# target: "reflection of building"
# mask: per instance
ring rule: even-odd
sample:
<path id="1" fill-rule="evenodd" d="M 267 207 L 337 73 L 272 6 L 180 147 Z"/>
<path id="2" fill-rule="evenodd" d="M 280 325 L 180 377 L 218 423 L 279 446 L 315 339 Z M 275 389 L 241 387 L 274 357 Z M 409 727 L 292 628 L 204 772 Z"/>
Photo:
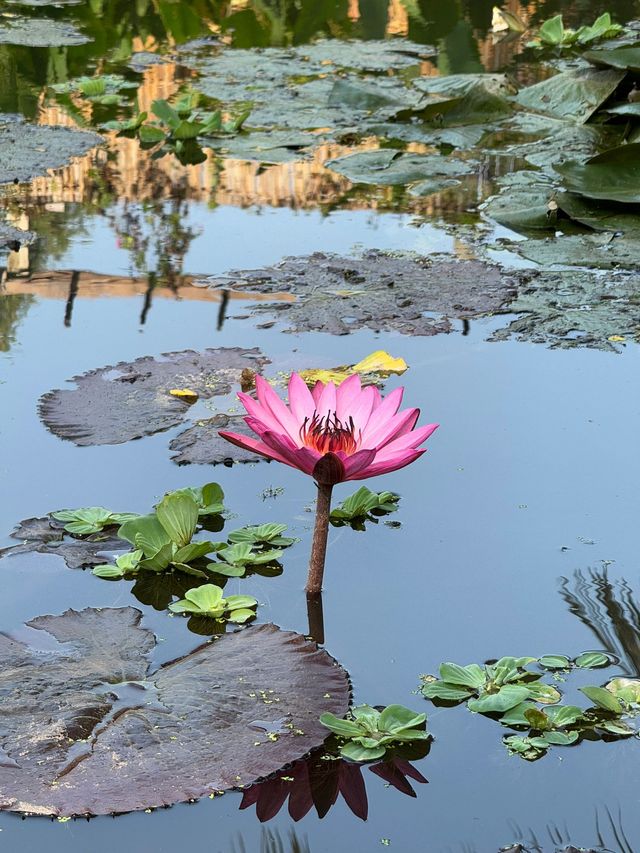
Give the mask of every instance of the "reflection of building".
<path id="1" fill-rule="evenodd" d="M 246 207 L 263 205 L 304 209 L 336 205 L 348 209 L 394 210 L 436 217 L 461 214 L 485 197 L 491 188 L 491 179 L 507 162 L 507 158 L 487 158 L 478 175 L 465 177 L 460 185 L 424 198 L 415 198 L 398 188 L 382 187 L 353 188 L 349 181 L 322 166 L 326 160 L 351 153 L 355 148 L 328 143 L 318 146 L 308 158 L 272 165 L 249 161 L 221 158 L 211 152 L 203 164 L 182 166 L 171 154 L 154 161 L 149 153 L 141 150 L 137 140 L 119 137 L 112 133 L 107 138 L 108 150 L 102 148 L 81 157 L 51 176 L 37 178 L 26 188 L 8 188 L 6 207 L 19 217 L 33 205 L 92 204 L 101 209 L 119 199 L 134 202 L 178 197 L 222 205 Z M 192 73 L 171 61 L 148 65 L 142 75 L 136 96 L 140 109 L 148 112 L 153 100 L 171 98 L 185 80 L 191 79 Z M 47 101 L 44 91 L 40 98 L 39 123 L 72 126 L 91 120 L 91 104 L 80 97 L 74 98 L 77 120 L 53 101 Z M 479 51 L 485 65 L 490 71 L 506 62 L 517 48 L 518 40 L 501 42 L 490 33 L 479 40 Z M 408 5 L 404 0 L 389 0 L 387 20 L 387 34 L 406 35 L 409 26 Z M 506 8 L 528 21 L 532 8 L 515 0 L 508 0 Z M 158 50 L 158 43 L 151 36 L 144 43 L 137 38 L 135 50 Z M 17 271 L 29 268 L 24 249 L 22 255 L 11 260 Z M 422 75 L 433 75 L 439 72 L 435 63 L 422 62 Z M 358 21 L 361 9 L 358 0 L 350 0 L 351 18 Z M 357 147 L 362 150 L 378 147 L 376 139 L 368 139 Z M 236 10 L 247 7 L 247 0 L 234 0 L 232 7 Z M 409 145 L 408 150 L 425 150 L 421 146 Z"/>

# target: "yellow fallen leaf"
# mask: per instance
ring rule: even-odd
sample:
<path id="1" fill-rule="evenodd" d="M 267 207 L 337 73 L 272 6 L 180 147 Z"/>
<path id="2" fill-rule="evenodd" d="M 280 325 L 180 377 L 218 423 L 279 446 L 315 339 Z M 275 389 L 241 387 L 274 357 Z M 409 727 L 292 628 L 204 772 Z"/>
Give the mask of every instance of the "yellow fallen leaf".
<path id="1" fill-rule="evenodd" d="M 393 373 L 402 374 L 409 368 L 404 359 L 393 357 L 383 350 L 379 350 L 374 352 L 353 366 L 352 372 L 367 373 L 371 372 L 384 373 Z"/>
<path id="2" fill-rule="evenodd" d="M 338 386 L 351 375 L 357 373 L 364 375 L 378 374 L 381 378 L 393 373 L 402 374 L 409 368 L 403 358 L 394 358 L 384 351 L 380 350 L 371 354 L 356 364 L 349 366 L 341 366 L 330 369 L 311 369 L 300 371 L 300 375 L 308 385 L 312 385 L 319 381 L 325 383 L 332 382 Z"/>
<path id="3" fill-rule="evenodd" d="M 199 398 L 199 396 L 197 392 L 184 388 L 186 389 L 170 389 L 169 394 L 182 400 L 190 405 L 195 403 Z"/>
<path id="4" fill-rule="evenodd" d="M 623 342 L 626 340 L 624 336 L 616 335 L 612 335 L 607 339 L 611 342 Z"/>

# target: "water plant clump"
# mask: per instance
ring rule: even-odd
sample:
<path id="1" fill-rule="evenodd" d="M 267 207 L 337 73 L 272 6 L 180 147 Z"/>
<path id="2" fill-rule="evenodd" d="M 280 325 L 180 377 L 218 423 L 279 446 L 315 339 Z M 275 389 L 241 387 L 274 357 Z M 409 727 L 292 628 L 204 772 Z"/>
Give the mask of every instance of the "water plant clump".
<path id="1" fill-rule="evenodd" d="M 231 595 L 224 598 L 222 589 L 214 584 L 205 584 L 187 591 L 184 598 L 169 605 L 169 610 L 175 613 L 211 618 L 220 621 L 228 621 L 238 623 L 244 623 L 255 617 L 256 599 L 250 596 L 242 595 Z"/>
<path id="2" fill-rule="evenodd" d="M 411 742 L 429 740 L 432 736 L 425 730 L 426 714 L 414 712 L 401 705 L 394 704 L 381 709 L 366 705 L 352 707 L 346 717 L 340 718 L 328 712 L 321 715 L 320 722 L 340 739 L 340 755 L 353 761 L 364 762 L 382 758 L 388 750 L 394 746 Z"/>
<path id="3" fill-rule="evenodd" d="M 640 712 L 640 680 L 619 677 L 611 679 L 605 686 L 583 686 L 578 689 L 593 703 L 589 708 L 560 704 L 562 695 L 557 685 L 560 680 L 580 670 L 597 669 L 614 665 L 614 660 L 603 652 L 585 652 L 572 659 L 564 655 L 545 655 L 539 658 L 525 657 L 505 657 L 492 664 L 462 666 L 452 663 L 441 663 L 439 680 L 432 676 L 422 676 L 421 695 L 437 704 L 451 707 L 465 702 L 470 711 L 491 717 L 503 726 L 517 730 L 528 729 L 527 733 L 504 735 L 503 742 L 509 752 L 530 761 L 540 759 L 552 746 L 571 746 L 583 740 L 617 740 L 638 735 L 632 721 Z M 557 683 L 551 685 L 542 680 L 547 673 L 553 673 Z M 529 669 L 535 663 L 542 672 Z"/>
<path id="4" fill-rule="evenodd" d="M 378 524 L 378 518 L 397 512 L 400 496 L 394 493 L 386 491 L 382 492 L 374 492 L 363 486 L 352 495 L 344 500 L 330 512 L 330 523 L 337 527 L 348 525 L 357 530 L 364 531 L 366 521 Z"/>

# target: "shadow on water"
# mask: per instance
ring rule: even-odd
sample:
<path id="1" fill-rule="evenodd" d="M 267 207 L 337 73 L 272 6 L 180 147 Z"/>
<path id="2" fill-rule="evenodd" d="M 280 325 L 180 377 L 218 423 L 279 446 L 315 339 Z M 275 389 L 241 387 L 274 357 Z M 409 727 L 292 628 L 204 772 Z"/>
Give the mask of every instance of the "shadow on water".
<path id="1" fill-rule="evenodd" d="M 620 660 L 620 666 L 627 676 L 637 676 L 640 672 L 640 608 L 631 587 L 624 577 L 611 581 L 606 566 L 602 568 L 590 568 L 587 573 L 576 571 L 572 579 L 561 578 L 561 594 L 572 614 L 578 617 L 585 626 L 591 630 L 599 645 L 609 653 Z"/>

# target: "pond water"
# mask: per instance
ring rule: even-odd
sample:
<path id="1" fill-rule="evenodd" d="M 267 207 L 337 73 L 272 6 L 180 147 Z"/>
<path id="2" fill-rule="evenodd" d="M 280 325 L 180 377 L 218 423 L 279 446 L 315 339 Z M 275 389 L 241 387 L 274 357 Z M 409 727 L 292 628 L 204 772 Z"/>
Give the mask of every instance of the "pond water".
<path id="1" fill-rule="evenodd" d="M 323 601 L 324 646 L 350 673 L 355 703 L 402 704 L 426 713 L 434 741 L 427 757 L 412 762 L 429 784 L 413 782 L 416 797 L 407 796 L 364 766 L 369 818 L 361 821 L 341 796 L 321 819 L 314 810 L 295 823 L 284 807 L 269 821 L 259 822 L 254 805 L 240 811 L 241 791 L 148 813 L 62 821 L 0 813 L 0 846 L 6 851 L 172 851 L 185 844 L 215 853 L 266 851 L 476 851 L 565 849 L 566 845 L 630 853 L 640 837 L 637 791 L 638 739 L 553 749 L 534 763 L 506 753 L 498 724 L 463 707 L 437 708 L 418 693 L 421 673 L 436 673 L 441 661 L 482 662 L 508 655 L 567 654 L 603 649 L 617 660 L 610 675 L 640 676 L 640 577 L 635 529 L 640 462 L 634 450 L 640 424 L 640 349 L 631 335 L 608 328 L 601 346 L 550 346 L 544 336 L 489 340 L 517 319 L 516 310 L 451 317 L 449 334 L 409 335 L 372 323 L 345 335 L 297 331 L 277 316 L 253 311 L 260 294 L 237 293 L 227 302 L 218 290 L 193 286 L 203 278 L 276 265 L 282 258 L 319 252 L 349 255 L 371 249 L 459 259 L 492 258 L 514 273 L 539 269 L 513 249 L 524 237 L 477 212 L 502 174 L 524 169 L 518 154 L 486 155 L 482 168 L 437 193 L 414 198 L 399 188 L 352 183 L 321 164 L 356 147 L 333 139 L 322 156 L 270 165 L 230 158 L 183 166 L 170 154 L 154 162 L 133 140 L 110 135 L 108 143 L 55 172 L 4 188 L 0 197 L 7 223 L 37 233 L 38 242 L 7 253 L 0 295 L 0 464 L 4 497 L 0 504 L 0 547 L 16 544 L 9 534 L 19 521 L 64 507 L 101 505 L 143 513 L 168 490 L 217 480 L 232 514 L 224 529 L 270 521 L 286 523 L 299 541 L 285 553 L 281 576 L 229 580 L 225 592 L 248 593 L 259 600 L 258 619 L 307 635 L 310 631 L 304 588 L 316 494 L 311 478 L 274 463 L 178 467 L 167 449 L 184 425 L 124 444 L 79 447 L 52 434 L 38 417 L 38 399 L 85 371 L 148 355 L 211 347 L 257 347 L 270 360 L 263 373 L 272 378 L 295 369 L 352 364 L 379 348 L 406 359 L 410 370 L 385 382 L 385 392 L 403 384 L 406 403 L 422 407 L 422 421 L 442 424 L 417 464 L 365 484 L 401 494 L 399 512 L 361 531 L 331 528 Z M 45 87 L 86 74 L 119 73 L 137 83 L 139 107 L 173 95 L 193 72 L 173 60 L 181 44 L 209 35 L 240 48 L 306 44 L 321 37 L 368 39 L 402 36 L 440 50 L 431 74 L 497 72 L 513 63 L 519 44 L 492 39 L 490 2 L 375 1 L 219 2 L 98 3 L 7 5 L 1 12 L 74 23 L 92 42 L 63 48 L 0 45 L 1 109 L 43 124 L 94 126 L 82 99 L 50 100 Z M 138 600 L 132 581 L 107 582 L 48 555 L 25 553 L 2 558 L 1 632 L 20 638 L 32 617 L 72 609 L 136 606 L 159 639 L 154 662 L 171 661 L 203 642 L 181 619 Z M 601 3 L 507 3 L 532 28 L 558 11 L 575 27 L 605 10 Z M 234 407 L 235 392 L 196 403 L 195 417 L 207 417 Z M 620 0 L 605 7 L 622 23 L 640 14 L 637 2 Z M 129 58 L 144 51 L 171 59 L 134 73 Z M 597 669 L 567 683 L 568 700 L 580 702 L 574 686 L 605 681 Z M 530 81 L 545 76 L 534 56 L 513 73 Z M 338 501 L 354 491 L 347 483 L 335 489 Z M 586 255 L 580 264 L 562 270 L 589 270 Z"/>

